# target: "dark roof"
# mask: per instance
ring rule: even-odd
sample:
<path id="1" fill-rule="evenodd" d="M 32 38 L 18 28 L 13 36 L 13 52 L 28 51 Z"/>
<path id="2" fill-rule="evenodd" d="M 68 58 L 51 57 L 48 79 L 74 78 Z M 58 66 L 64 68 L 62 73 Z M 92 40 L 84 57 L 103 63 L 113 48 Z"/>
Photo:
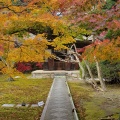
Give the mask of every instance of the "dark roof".
<path id="1" fill-rule="evenodd" d="M 87 41 L 89 40 L 84 41 L 76 40 L 76 43 L 75 44 L 77 48 L 81 48 L 91 44 L 93 42 L 91 41 Z"/>

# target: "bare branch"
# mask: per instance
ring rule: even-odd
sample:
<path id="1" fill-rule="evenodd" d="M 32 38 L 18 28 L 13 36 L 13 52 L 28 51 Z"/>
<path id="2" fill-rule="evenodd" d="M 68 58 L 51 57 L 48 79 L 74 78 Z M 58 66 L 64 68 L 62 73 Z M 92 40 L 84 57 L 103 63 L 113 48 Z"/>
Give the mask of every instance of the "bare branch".
<path id="1" fill-rule="evenodd" d="M 77 63 L 77 61 L 75 60 L 67 59 L 63 59 L 57 56 L 55 56 L 55 59 L 60 61 L 67 62 L 73 62 Z"/>
<path id="2" fill-rule="evenodd" d="M 8 6 L 4 6 L 0 7 L 0 11 L 1 9 L 5 9 L 6 8 L 19 16 L 19 14 L 25 12 L 23 11 L 27 11 L 27 8 L 26 8 L 23 10 L 18 12 L 14 10 L 11 8 L 9 8 L 13 6 L 14 5 L 10 5 Z"/>
<path id="3" fill-rule="evenodd" d="M 5 66 L 9 67 L 9 66 L 5 60 L 4 60 L 2 56 L 0 56 L 0 60 L 5 64 Z"/>

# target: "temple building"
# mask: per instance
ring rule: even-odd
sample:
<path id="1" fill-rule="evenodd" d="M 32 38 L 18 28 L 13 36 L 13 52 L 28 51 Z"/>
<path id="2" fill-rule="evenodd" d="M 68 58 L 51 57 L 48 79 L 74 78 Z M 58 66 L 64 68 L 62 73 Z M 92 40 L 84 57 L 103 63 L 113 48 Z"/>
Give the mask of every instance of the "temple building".
<path id="1" fill-rule="evenodd" d="M 78 70 L 79 68 L 78 63 L 74 62 L 66 62 L 54 59 L 55 58 L 50 58 L 46 60 L 45 61 L 43 64 L 43 70 L 51 70 L 49 71 L 54 70 L 69 70 L 67 71 L 74 70 Z M 75 46 L 76 45 L 78 51 L 82 53 L 82 50 L 84 49 L 83 47 L 87 46 L 87 45 L 91 44 L 91 41 L 84 41 L 76 40 Z M 48 47 L 48 49 L 51 53 L 56 55 L 57 56 L 58 56 L 63 59 L 67 59 L 68 58 L 59 51 L 56 51 L 52 48 Z M 64 51 L 64 53 L 68 53 L 70 51 L 65 50 L 67 51 Z M 81 49 L 81 48 L 83 48 L 83 49 Z"/>

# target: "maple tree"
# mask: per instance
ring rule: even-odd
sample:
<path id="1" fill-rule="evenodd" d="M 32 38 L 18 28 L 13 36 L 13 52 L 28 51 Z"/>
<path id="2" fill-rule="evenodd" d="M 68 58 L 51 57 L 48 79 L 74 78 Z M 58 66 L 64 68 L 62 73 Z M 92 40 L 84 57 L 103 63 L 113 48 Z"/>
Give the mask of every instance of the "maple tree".
<path id="1" fill-rule="evenodd" d="M 48 2 L 49 1 L 43 0 L 39 0 L 27 1 L 12 0 L 5 1 L 7 0 L 3 0 L 1 1 L 0 2 L 0 11 L 1 9 L 0 15 L 0 19 L 1 23 L 0 28 L 0 46 L 0 56 L 2 66 L 1 69 L 2 72 L 8 74 L 11 78 L 13 77 L 16 70 L 14 67 L 14 63 L 17 62 L 42 62 L 49 57 L 54 57 L 45 49 L 47 49 L 49 45 L 53 46 L 55 50 L 67 49 L 66 44 L 70 43 L 75 42 L 75 41 L 71 35 L 70 37 L 70 31 L 65 21 L 63 21 L 60 17 L 56 15 L 56 11 L 57 12 L 59 7 L 58 2 L 56 4 L 56 2 L 52 0 Z M 33 38 L 29 38 L 29 33 L 32 33 L 36 36 Z M 14 70 L 15 72 L 12 71 Z"/>
<path id="2" fill-rule="evenodd" d="M 89 10 L 81 12 L 80 10 L 76 9 L 74 10 L 74 14 L 70 15 L 71 24 L 77 27 L 83 28 L 87 30 L 88 32 L 80 34 L 83 35 L 85 35 L 87 38 L 89 35 L 93 35 L 94 36 L 93 41 L 94 43 L 87 47 L 81 48 L 83 49 L 78 50 L 78 52 L 84 52 L 85 48 L 86 50 L 83 56 L 84 56 L 83 58 L 84 60 L 86 56 L 87 57 L 89 62 L 93 61 L 96 62 L 97 72 L 98 70 L 98 76 L 100 80 L 101 85 L 104 91 L 106 89 L 101 73 L 100 66 L 99 62 L 103 60 L 108 60 L 113 61 L 115 62 L 116 60 L 119 61 L 119 57 L 117 58 L 115 57 L 120 55 L 118 51 L 116 54 L 116 49 L 119 49 L 119 44 L 118 47 L 114 46 L 116 45 L 111 43 L 115 43 L 116 40 L 118 44 L 119 38 L 117 39 L 118 36 L 120 36 L 120 22 L 119 20 L 120 16 L 119 12 L 120 10 L 119 6 L 120 4 L 120 0 L 112 1 L 107 0 L 106 2 L 104 1 L 99 4 L 95 4 L 92 6 L 94 7 Z M 96 44 L 98 39 L 103 41 L 103 43 L 100 47 L 99 44 Z M 107 45 L 106 40 L 104 39 L 109 39 L 113 41 Z M 105 45 L 105 42 L 107 47 L 103 46 Z M 90 75 L 92 79 L 93 79 L 91 75 Z M 106 6 L 110 5 L 109 6 L 109 7 Z M 92 32 L 89 32 L 90 30 Z M 114 40 L 111 39 L 115 38 L 114 39 Z M 90 69 L 87 71 L 89 71 Z M 69 15 L 68 16 L 69 18 Z M 89 52 L 86 52 L 87 51 Z M 115 58 L 117 59 L 114 59 Z"/>
<path id="3" fill-rule="evenodd" d="M 27 73 L 28 71 L 28 73 L 37 69 L 43 69 L 43 63 L 39 62 L 19 62 L 15 64 L 16 69 L 21 72 L 23 73 Z"/>
<path id="4" fill-rule="evenodd" d="M 120 0 L 116 0 L 116 1 L 113 0 L 114 2 L 110 8 L 111 9 L 106 9 L 105 6 L 107 6 L 109 0 L 106 0 L 106 4 L 105 2 L 103 2 L 98 6 L 92 7 L 94 8 L 89 11 L 84 12 L 78 11 L 77 11 L 74 17 L 71 17 L 74 19 L 71 19 L 71 23 L 73 24 L 77 24 L 77 26 L 84 28 L 88 30 L 91 30 L 91 34 L 95 33 L 94 34 L 96 38 L 97 37 L 102 40 L 105 38 L 118 38 L 116 37 L 120 35 L 119 29 L 120 27 L 120 20 L 119 22 L 120 14 L 119 15 L 120 10 L 119 6 L 120 4 Z"/>
<path id="5" fill-rule="evenodd" d="M 118 38 L 114 40 L 114 38 L 112 41 L 108 40 L 109 39 L 103 41 L 103 42 L 99 40 L 98 40 L 96 45 L 95 43 L 87 47 L 84 53 L 83 52 L 83 56 L 87 57 L 85 59 L 89 60 L 90 62 L 94 62 L 94 57 L 95 55 L 98 61 L 103 61 L 108 60 L 112 62 L 119 62 L 120 60 L 120 53 L 119 55 L 120 46 L 119 48 L 120 42 L 120 37 L 118 37 Z M 86 54 L 88 55 L 85 55 Z M 91 59 L 88 59 L 89 58 Z"/>
<path id="6" fill-rule="evenodd" d="M 103 0 L 89 0 L 91 1 L 85 0 L 49 0 L 51 1 L 43 0 L 2 0 L 0 3 L 0 11 L 1 9 L 0 18 L 1 23 L 0 28 L 0 35 L 1 39 L 0 40 L 1 44 L 0 48 L 1 60 L 7 61 L 8 58 L 12 63 L 15 62 L 43 62 L 46 58 L 51 57 L 62 60 L 56 56 L 50 55 L 52 54 L 45 50 L 47 49 L 48 45 L 54 47 L 55 50 L 69 49 L 67 45 L 75 42 L 74 38 L 80 38 L 84 35 L 88 36 L 94 33 L 96 37 L 101 39 L 108 38 L 117 38 L 119 35 L 119 6 L 120 0 L 113 4 L 114 6 L 110 7 L 110 9 L 106 9 L 105 5 L 108 4 Z M 9 48 L 9 52 L 7 52 L 7 57 L 5 56 L 8 44 L 12 45 Z M 32 38 L 29 37 L 29 33 L 33 33 L 36 37 Z M 92 55 L 90 53 L 85 55 L 87 56 Z M 6 45 L 6 50 L 2 48 Z M 115 23 L 113 24 L 110 23 Z"/>
<path id="7" fill-rule="evenodd" d="M 103 61 L 107 61 L 106 60 L 111 62 L 112 63 L 118 63 L 120 60 L 120 52 L 119 54 L 120 49 L 119 44 L 120 46 L 120 39 L 119 37 L 115 40 L 113 39 L 112 41 L 108 40 L 104 40 L 102 43 L 100 40 L 94 41 L 96 42 L 92 44 L 88 46 L 87 45 L 85 52 L 83 54 L 83 58 L 90 62 L 96 62 L 97 67 L 101 67 L 100 66 L 99 62 Z M 99 70 L 101 68 L 97 68 L 99 72 Z M 99 73 L 100 75 L 100 72 Z M 101 75 L 100 76 L 101 78 Z"/>

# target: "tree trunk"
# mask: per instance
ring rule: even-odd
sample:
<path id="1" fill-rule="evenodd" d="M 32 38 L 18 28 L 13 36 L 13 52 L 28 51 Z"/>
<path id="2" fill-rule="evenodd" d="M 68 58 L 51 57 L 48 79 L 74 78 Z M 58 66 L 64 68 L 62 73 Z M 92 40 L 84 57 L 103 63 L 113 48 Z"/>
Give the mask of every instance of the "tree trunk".
<path id="1" fill-rule="evenodd" d="M 77 52 L 76 45 L 74 43 L 71 47 L 71 50 L 73 46 L 75 49 L 75 54 L 73 53 L 71 54 L 75 57 L 80 69 L 81 69 L 82 73 L 82 78 L 86 83 L 85 78 L 85 71 L 77 55 L 78 53 Z M 79 56 L 81 56 L 80 53 Z"/>
<path id="2" fill-rule="evenodd" d="M 6 80 L 10 81 L 14 81 L 14 80 L 11 76 Z"/>
<path id="3" fill-rule="evenodd" d="M 85 82 L 85 71 L 82 65 L 81 64 L 81 63 L 77 55 L 75 54 L 73 55 L 75 56 L 77 63 L 78 61 L 79 68 L 81 69 L 82 73 L 82 78 Z"/>
<path id="4" fill-rule="evenodd" d="M 87 68 L 92 81 L 93 82 L 96 87 L 97 85 L 97 84 L 94 78 L 91 70 L 89 64 L 85 59 L 84 62 Z"/>
<path id="5" fill-rule="evenodd" d="M 82 79 L 85 80 L 85 71 L 82 65 L 81 66 L 81 62 L 78 62 L 80 68 L 82 72 Z"/>
<path id="6" fill-rule="evenodd" d="M 98 77 L 100 81 L 101 87 L 103 90 L 104 91 L 106 91 L 106 87 L 105 82 L 104 82 L 102 77 L 100 65 L 98 61 L 96 59 L 96 68 L 97 66 Z"/>

